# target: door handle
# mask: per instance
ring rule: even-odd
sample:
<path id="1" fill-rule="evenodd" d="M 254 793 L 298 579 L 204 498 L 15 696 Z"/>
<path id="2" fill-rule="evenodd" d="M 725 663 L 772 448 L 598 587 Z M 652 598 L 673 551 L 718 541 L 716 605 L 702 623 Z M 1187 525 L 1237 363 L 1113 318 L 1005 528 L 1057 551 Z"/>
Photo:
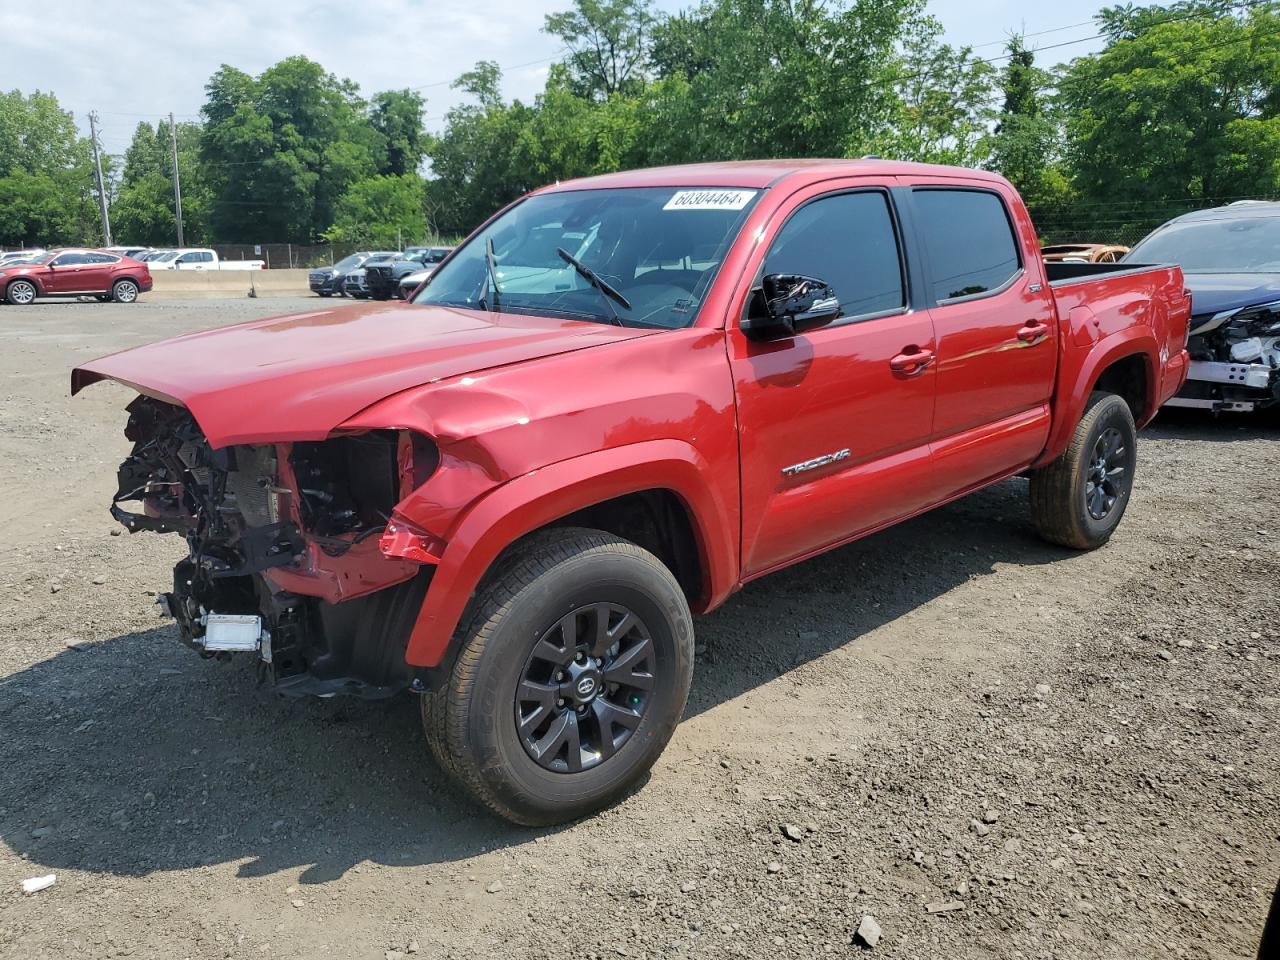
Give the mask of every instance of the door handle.
<path id="1" fill-rule="evenodd" d="M 1046 324 L 1038 320 L 1029 320 L 1026 324 L 1017 331 L 1017 338 L 1021 341 L 1032 345 L 1047 336 L 1048 328 Z"/>
<path id="2" fill-rule="evenodd" d="M 889 363 L 892 372 L 908 375 L 914 375 L 922 372 L 935 358 L 934 351 L 913 346 L 905 348 L 902 352 L 891 359 Z"/>

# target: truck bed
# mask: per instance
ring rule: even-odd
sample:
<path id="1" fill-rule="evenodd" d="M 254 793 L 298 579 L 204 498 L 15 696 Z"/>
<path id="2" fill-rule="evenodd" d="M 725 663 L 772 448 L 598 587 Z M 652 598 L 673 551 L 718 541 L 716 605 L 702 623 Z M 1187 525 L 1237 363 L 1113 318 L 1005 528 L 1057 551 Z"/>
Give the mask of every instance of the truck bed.
<path id="1" fill-rule="evenodd" d="M 1117 263 L 1098 263 L 1045 261 L 1045 270 L 1051 286 L 1055 288 L 1092 280 L 1145 272 L 1160 269 L 1167 269 L 1169 265 L 1157 264 L 1150 265 L 1123 262 Z"/>

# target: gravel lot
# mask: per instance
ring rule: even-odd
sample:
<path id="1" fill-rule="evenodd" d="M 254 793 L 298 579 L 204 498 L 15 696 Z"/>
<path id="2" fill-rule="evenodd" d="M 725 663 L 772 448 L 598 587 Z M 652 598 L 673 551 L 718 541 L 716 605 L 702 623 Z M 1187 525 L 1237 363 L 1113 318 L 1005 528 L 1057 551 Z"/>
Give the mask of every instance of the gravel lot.
<path id="1" fill-rule="evenodd" d="M 1136 497 L 1115 541 L 1094 555 L 1073 555 L 1038 542 L 1026 516 L 1024 483 L 1015 480 L 752 586 L 698 624 L 700 652 L 688 716 L 643 791 L 601 816 L 561 830 L 524 831 L 491 819 L 458 795 L 429 761 L 410 697 L 387 703 L 281 700 L 257 684 L 251 664 L 205 662 L 180 646 L 150 605 L 182 549 L 177 537 L 122 535 L 105 510 L 122 456 L 124 388 L 100 384 L 71 400 L 67 372 L 75 362 L 163 336 L 322 304 L 317 299 L 0 307 L 0 889 L 0 957 L 618 957 L 858 956 L 853 933 L 868 914 L 884 931 L 872 957 L 1254 958 L 1280 872 L 1280 499 L 1280 430 L 1264 421 L 1163 415 L 1143 437 Z M 22 879 L 56 872 L 57 886 L 28 897 L 17 891 Z"/>

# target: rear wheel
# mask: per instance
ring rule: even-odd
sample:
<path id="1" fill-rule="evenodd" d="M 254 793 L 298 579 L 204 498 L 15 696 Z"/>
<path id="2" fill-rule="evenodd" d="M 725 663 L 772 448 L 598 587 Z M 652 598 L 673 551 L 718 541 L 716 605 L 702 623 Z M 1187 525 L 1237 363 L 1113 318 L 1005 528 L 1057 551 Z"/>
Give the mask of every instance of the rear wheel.
<path id="1" fill-rule="evenodd" d="M 1124 399 L 1114 394 L 1094 392 L 1065 452 L 1050 464 L 1031 475 L 1030 498 L 1033 519 L 1041 536 L 1053 543 L 1078 549 L 1093 549 L 1107 542 L 1122 518 L 1130 498 L 1136 465 L 1136 427 L 1131 410 Z"/>
<path id="2" fill-rule="evenodd" d="M 461 633 L 462 648 L 447 683 L 422 699 L 424 731 L 435 756 L 472 794 L 505 819 L 531 826 L 563 823 L 597 811 L 622 797 L 640 781 L 666 746 L 683 711 L 692 677 L 693 629 L 687 602 L 673 575 L 654 555 L 631 543 L 601 532 L 566 527 L 532 537 L 506 557 L 478 593 Z"/>
<path id="3" fill-rule="evenodd" d="M 8 284 L 5 293 L 5 298 L 9 303 L 17 305 L 28 305 L 36 299 L 38 292 L 34 284 L 30 281 L 22 279 L 15 279 Z"/>
<path id="4" fill-rule="evenodd" d="M 139 291 L 137 285 L 134 281 L 126 279 L 122 279 L 115 282 L 112 287 L 111 295 L 111 299 L 119 303 L 132 303 L 136 301 Z"/>

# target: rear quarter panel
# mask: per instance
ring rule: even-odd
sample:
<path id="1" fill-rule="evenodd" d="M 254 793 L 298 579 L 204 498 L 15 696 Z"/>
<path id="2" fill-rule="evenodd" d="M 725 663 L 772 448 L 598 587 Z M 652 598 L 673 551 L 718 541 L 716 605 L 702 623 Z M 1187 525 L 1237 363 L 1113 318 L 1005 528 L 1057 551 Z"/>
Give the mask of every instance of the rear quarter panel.
<path id="1" fill-rule="evenodd" d="M 1188 363 L 1185 347 L 1191 305 L 1179 266 L 1158 266 L 1086 279 L 1052 284 L 1062 332 L 1059 370 L 1054 398 L 1054 423 L 1046 449 L 1037 465 L 1051 461 L 1064 451 L 1099 378 L 1112 364 L 1136 355 L 1141 357 L 1146 368 L 1146 403 L 1136 418 L 1139 426 L 1145 425 L 1185 381 Z"/>

